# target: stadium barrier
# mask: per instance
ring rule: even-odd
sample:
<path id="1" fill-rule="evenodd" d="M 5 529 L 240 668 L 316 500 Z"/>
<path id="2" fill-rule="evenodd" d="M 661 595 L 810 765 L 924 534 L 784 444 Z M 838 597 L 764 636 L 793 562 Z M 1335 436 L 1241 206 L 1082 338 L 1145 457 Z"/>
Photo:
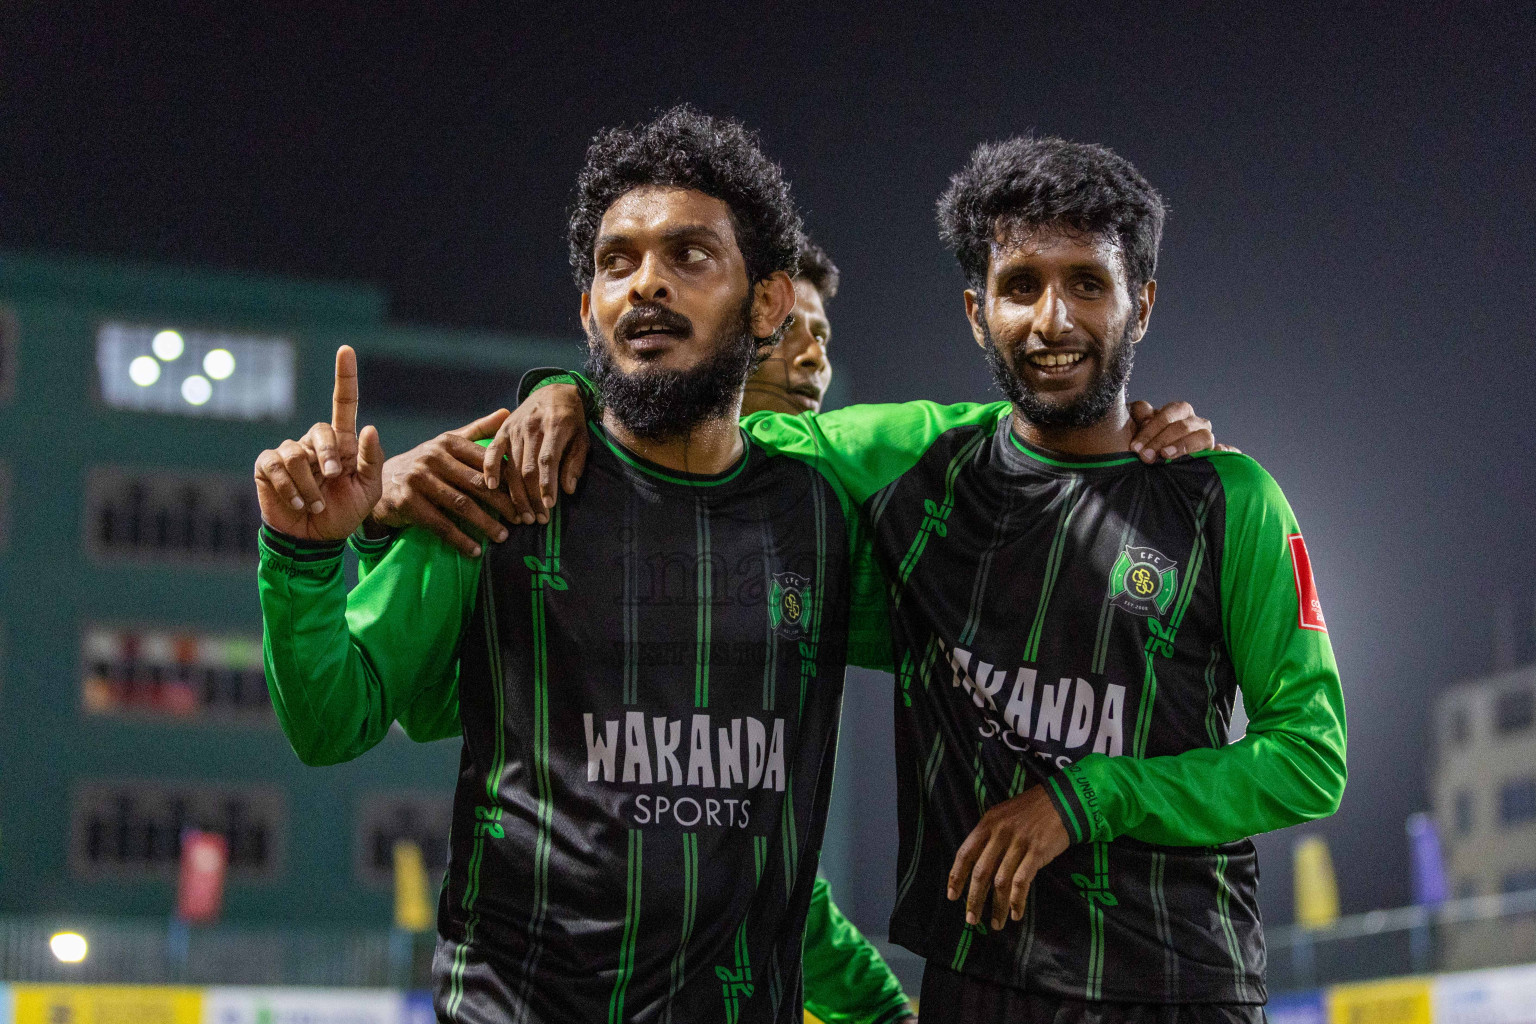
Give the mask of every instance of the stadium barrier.
<path id="1" fill-rule="evenodd" d="M 1268 959 L 1266 976 L 1271 991 L 1306 990 L 1379 977 L 1442 974 L 1536 962 L 1536 889 L 1450 900 L 1436 906 L 1411 906 L 1344 916 L 1326 927 L 1306 928 L 1294 925 L 1265 928 Z"/>

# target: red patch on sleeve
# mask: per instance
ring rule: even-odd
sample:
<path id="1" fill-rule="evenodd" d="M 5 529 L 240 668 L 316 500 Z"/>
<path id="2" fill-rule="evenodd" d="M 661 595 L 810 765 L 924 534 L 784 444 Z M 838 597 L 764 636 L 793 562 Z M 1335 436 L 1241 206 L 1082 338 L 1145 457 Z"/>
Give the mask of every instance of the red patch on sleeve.
<path id="1" fill-rule="evenodd" d="M 1302 535 L 1294 534 L 1287 537 L 1292 560 L 1299 607 L 1299 624 L 1301 628 L 1327 632 L 1326 626 L 1308 554 Z"/>

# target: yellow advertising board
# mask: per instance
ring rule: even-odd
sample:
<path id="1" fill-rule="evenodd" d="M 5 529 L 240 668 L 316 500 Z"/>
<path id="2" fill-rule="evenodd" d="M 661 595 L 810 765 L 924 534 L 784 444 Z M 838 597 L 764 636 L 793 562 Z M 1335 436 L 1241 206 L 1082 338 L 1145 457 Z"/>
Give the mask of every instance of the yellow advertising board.
<path id="1" fill-rule="evenodd" d="M 201 1024 L 202 996 L 199 989 L 143 986 L 84 986 L 16 985 L 13 989 L 15 1024 Z"/>
<path id="2" fill-rule="evenodd" d="M 1432 1024 L 1432 986 L 1429 978 L 1408 978 L 1387 981 L 1336 986 L 1328 990 L 1328 1015 L 1330 1024 Z"/>

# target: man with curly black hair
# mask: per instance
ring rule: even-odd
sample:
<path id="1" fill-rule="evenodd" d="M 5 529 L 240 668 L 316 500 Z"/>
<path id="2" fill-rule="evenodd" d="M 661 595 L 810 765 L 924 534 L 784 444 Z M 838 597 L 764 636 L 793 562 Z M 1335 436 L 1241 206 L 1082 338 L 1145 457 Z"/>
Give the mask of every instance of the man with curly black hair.
<path id="1" fill-rule="evenodd" d="M 305 763 L 330 764 L 362 755 L 397 722 L 416 740 L 464 736 L 434 969 L 436 1011 L 442 1021 L 655 1021 L 800 1022 L 803 959 L 828 947 L 802 948 L 829 800 L 845 663 L 886 665 L 890 646 L 874 568 L 849 496 L 815 461 L 750 439 L 737 424 L 743 391 L 760 350 L 779 340 L 794 305 L 800 223 L 781 175 L 741 124 L 678 107 L 644 126 L 601 132 L 588 152 L 570 222 L 571 253 L 601 409 L 583 487 L 535 529 L 505 531 L 479 555 L 465 555 L 425 529 L 357 536 L 361 582 L 347 595 L 339 555 L 383 493 L 383 454 L 373 428 L 356 431 L 357 377 L 351 349 L 338 352 L 334 421 L 258 457 L 256 473 L 264 520 L 259 574 L 269 679 L 282 728 Z M 886 1024 L 911 1010 L 876 956 L 846 963 L 837 980 L 865 991 L 857 1019 Z M 494 488 L 503 466 L 493 443 L 483 481 Z"/>
<path id="2" fill-rule="evenodd" d="M 1123 399 L 1136 345 L 1144 338 L 1156 296 L 1155 270 L 1166 207 L 1132 164 L 1104 146 L 1025 136 L 979 147 L 938 202 L 941 231 L 966 276 L 965 313 L 1010 408 L 1002 417 L 961 417 L 932 432 L 932 444 L 882 497 L 882 562 L 931 529 L 933 496 L 943 489 L 946 531 L 901 566 L 893 625 L 899 660 L 936 647 L 953 673 L 953 686 L 929 688 L 897 722 L 904 882 L 891 927 L 892 939 L 928 957 L 922 999 L 956 1021 L 1262 1021 L 1266 992 L 1253 834 L 1334 813 L 1345 785 L 1345 721 L 1340 683 L 1302 536 L 1283 494 L 1262 467 L 1239 452 L 1207 452 L 1160 467 L 1138 462 Z M 1227 729 L 1239 689 L 1250 720 L 1246 735 L 1234 741 Z M 989 576 L 1009 583 L 993 597 L 978 589 Z M 968 751 L 961 761 L 943 759 L 942 750 Z"/>

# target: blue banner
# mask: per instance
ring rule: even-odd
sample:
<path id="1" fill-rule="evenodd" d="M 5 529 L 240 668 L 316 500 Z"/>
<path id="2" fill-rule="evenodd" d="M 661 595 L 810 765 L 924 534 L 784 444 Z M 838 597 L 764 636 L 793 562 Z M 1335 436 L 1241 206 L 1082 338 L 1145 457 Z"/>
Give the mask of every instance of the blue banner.
<path id="1" fill-rule="evenodd" d="M 1268 1024 L 1327 1024 L 1325 993 L 1321 990 L 1304 992 L 1293 992 L 1271 997 L 1266 1009 Z"/>
<path id="2" fill-rule="evenodd" d="M 403 1001 L 400 1024 L 436 1024 L 437 1019 L 432 1005 L 432 994 L 427 991 L 412 991 L 405 994 Z"/>
<path id="3" fill-rule="evenodd" d="M 1418 812 L 1409 816 L 1406 825 L 1410 846 L 1414 903 L 1423 906 L 1437 906 L 1448 899 L 1448 886 L 1437 829 L 1433 819 L 1428 813 Z"/>

